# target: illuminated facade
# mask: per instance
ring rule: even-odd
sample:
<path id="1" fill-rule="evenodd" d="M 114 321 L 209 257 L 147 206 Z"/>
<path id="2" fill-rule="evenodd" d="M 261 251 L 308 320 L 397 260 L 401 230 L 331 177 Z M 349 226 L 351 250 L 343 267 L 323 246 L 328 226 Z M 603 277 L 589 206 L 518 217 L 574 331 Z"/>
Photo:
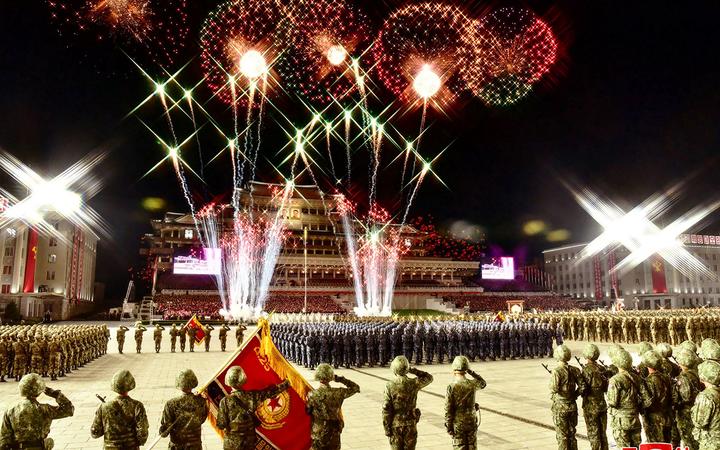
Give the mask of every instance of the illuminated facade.
<path id="1" fill-rule="evenodd" d="M 611 272 L 612 267 L 630 253 L 623 248 L 610 252 L 604 252 L 596 257 L 581 261 L 579 255 L 586 244 L 575 244 L 543 251 L 546 272 L 553 276 L 555 280 L 554 289 L 559 293 L 581 299 L 596 300 L 601 304 L 607 305 L 613 302 L 613 292 L 617 293 L 616 297 L 624 298 L 625 307 L 645 309 L 668 308 L 687 308 L 707 305 L 720 306 L 720 281 L 718 280 L 720 260 L 720 236 L 692 235 L 681 235 L 680 239 L 687 250 L 707 267 L 716 277 L 712 278 L 702 276 L 686 277 L 657 256 L 650 258 L 626 273 L 616 275 Z"/>

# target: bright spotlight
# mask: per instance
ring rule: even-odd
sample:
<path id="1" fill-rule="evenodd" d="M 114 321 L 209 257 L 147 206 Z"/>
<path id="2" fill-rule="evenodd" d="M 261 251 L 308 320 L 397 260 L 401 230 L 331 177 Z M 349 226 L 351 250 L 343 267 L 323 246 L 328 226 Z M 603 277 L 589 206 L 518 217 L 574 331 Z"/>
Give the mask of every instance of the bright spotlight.
<path id="1" fill-rule="evenodd" d="M 267 72 L 267 67 L 265 59 L 259 51 L 255 50 L 248 50 L 241 58 L 239 62 L 239 71 L 249 79 L 256 79 L 263 75 Z"/>
<path id="2" fill-rule="evenodd" d="M 430 66 L 425 64 L 415 77 L 413 83 L 413 88 L 420 97 L 426 100 L 436 94 L 442 85 L 440 77 L 434 72 Z"/>
<path id="3" fill-rule="evenodd" d="M 347 52 L 342 45 L 332 45 L 328 50 L 326 55 L 328 60 L 332 65 L 337 66 L 343 63 L 347 56 Z"/>

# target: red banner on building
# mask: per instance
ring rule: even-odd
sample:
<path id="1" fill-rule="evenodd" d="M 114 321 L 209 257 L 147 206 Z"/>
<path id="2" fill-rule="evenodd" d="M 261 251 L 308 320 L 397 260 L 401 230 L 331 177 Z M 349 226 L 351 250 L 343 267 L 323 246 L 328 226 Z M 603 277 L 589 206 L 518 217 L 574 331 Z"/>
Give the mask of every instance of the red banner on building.
<path id="1" fill-rule="evenodd" d="M 209 422 L 222 437 L 222 431 L 215 427 L 220 401 L 231 392 L 231 388 L 224 384 L 225 373 L 232 366 L 241 366 L 247 375 L 247 381 L 241 388 L 247 390 L 264 389 L 288 379 L 290 383 L 290 389 L 266 401 L 256 409 L 256 415 L 259 421 L 256 431 L 259 441 L 254 448 L 259 449 L 306 450 L 311 447 L 310 431 L 311 427 L 310 418 L 305 409 L 307 396 L 312 389 L 305 379 L 288 363 L 275 346 L 270 337 L 270 328 L 268 322 L 261 319 L 256 332 L 238 349 L 210 382 L 200 390 L 200 394 L 209 402 Z"/>
<path id="2" fill-rule="evenodd" d="M 32 293 L 36 290 L 34 289 L 35 279 L 35 273 L 39 238 L 37 230 L 33 228 L 29 228 L 28 233 L 27 248 L 25 270 L 24 276 L 23 291 L 25 293 Z"/>
<path id="3" fill-rule="evenodd" d="M 616 265 L 616 258 L 615 251 L 611 251 L 608 256 L 608 272 L 610 276 L 611 294 L 611 298 L 617 298 L 622 297 L 618 291 L 618 280 L 617 273 L 614 269 Z"/>
<path id="4" fill-rule="evenodd" d="M 595 255 L 593 258 L 593 263 L 594 285 L 595 299 L 600 300 L 604 298 L 604 291 L 602 283 L 602 276 L 601 263 L 599 255 Z"/>
<path id="5" fill-rule="evenodd" d="M 659 256 L 655 255 L 652 260 L 651 264 L 652 280 L 653 293 L 667 293 L 666 277 L 665 272 L 663 259 Z"/>

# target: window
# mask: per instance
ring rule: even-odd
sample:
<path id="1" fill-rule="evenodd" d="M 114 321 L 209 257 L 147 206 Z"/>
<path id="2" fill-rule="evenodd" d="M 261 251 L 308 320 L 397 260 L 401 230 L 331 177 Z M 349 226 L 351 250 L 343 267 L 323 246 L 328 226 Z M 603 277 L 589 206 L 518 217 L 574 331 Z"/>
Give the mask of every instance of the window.
<path id="1" fill-rule="evenodd" d="M 57 259 L 57 255 L 55 254 L 50 254 L 48 257 L 48 263 L 55 263 Z"/>
<path id="2" fill-rule="evenodd" d="M 3 284 L 0 292 L 3 294 L 9 294 L 10 292 L 10 285 L 8 284 Z"/>
<path id="3" fill-rule="evenodd" d="M 49 240 L 49 247 L 56 247 L 58 244 L 57 238 L 53 237 L 50 237 Z"/>
<path id="4" fill-rule="evenodd" d="M 9 257 L 15 256 L 14 255 L 14 247 L 6 247 L 4 251 L 4 256 Z"/>
<path id="5" fill-rule="evenodd" d="M 46 279 L 50 281 L 55 280 L 55 271 L 47 271 L 46 275 Z"/>
<path id="6" fill-rule="evenodd" d="M 6 265 L 8 266 L 3 266 L 3 275 L 11 275 L 12 273 L 12 266 Z"/>
<path id="7" fill-rule="evenodd" d="M 185 230 L 184 231 L 184 238 L 187 239 L 193 239 L 194 234 L 192 229 L 187 229 Z"/>

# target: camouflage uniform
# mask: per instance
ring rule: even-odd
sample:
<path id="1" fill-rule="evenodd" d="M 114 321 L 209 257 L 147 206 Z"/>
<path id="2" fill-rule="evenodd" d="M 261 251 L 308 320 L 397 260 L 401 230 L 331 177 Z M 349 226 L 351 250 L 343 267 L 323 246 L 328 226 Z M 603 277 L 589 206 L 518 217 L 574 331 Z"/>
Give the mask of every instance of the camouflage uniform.
<path id="1" fill-rule="evenodd" d="M 236 327 L 235 336 L 236 334 L 236 338 L 237 348 L 238 346 L 239 348 L 243 341 L 244 333 L 247 328 L 244 324 L 240 324 Z"/>
<path id="2" fill-rule="evenodd" d="M 227 332 L 231 329 L 227 324 L 223 324 L 221 328 L 219 330 L 219 338 L 221 346 L 221 351 L 226 351 L 227 337 Z"/>
<path id="3" fill-rule="evenodd" d="M 475 401 L 475 391 L 486 388 L 486 383 L 484 379 L 469 368 L 469 361 L 463 356 L 458 356 L 453 362 L 452 367 L 456 375 L 453 381 L 447 386 L 445 405 L 445 425 L 447 432 L 453 437 L 453 449 L 458 450 L 477 450 L 477 431 L 480 421 L 479 406 Z M 472 379 L 466 379 L 465 374 L 471 375 Z"/>
<path id="4" fill-rule="evenodd" d="M 611 426 L 617 447 L 639 447 L 641 440 L 641 424 L 639 418 L 640 398 L 640 378 L 629 373 L 632 368 L 632 358 L 624 349 L 616 349 L 611 356 L 613 364 L 621 370 L 609 380 L 607 399 L 611 420 Z"/>
<path id="5" fill-rule="evenodd" d="M 699 379 L 696 369 L 697 365 L 697 358 L 695 354 L 688 350 L 681 350 L 677 355 L 677 361 L 684 368 L 673 387 L 673 405 L 675 412 L 675 417 L 683 445 L 690 450 L 698 450 L 699 445 L 693 434 L 693 424 L 691 414 L 692 407 L 699 392 L 702 390 L 703 386 Z"/>
<path id="6" fill-rule="evenodd" d="M 232 392 L 220 401 L 216 422 L 217 427 L 224 432 L 223 449 L 228 450 L 251 450 L 255 449 L 257 438 L 255 427 L 256 418 L 255 413 L 256 409 L 264 400 L 274 397 L 288 388 L 289 384 L 287 380 L 277 385 L 261 390 L 241 390 L 240 387 L 246 382 L 246 377 L 240 366 L 233 366 L 227 372 L 225 378 L 225 384 L 233 388 Z"/>
<path id="7" fill-rule="evenodd" d="M 692 419 L 694 426 L 694 437 L 699 441 L 699 450 L 707 450 L 720 448 L 720 388 L 720 364 L 714 361 L 706 361 L 699 365 L 699 373 L 700 379 L 706 386 L 704 390 L 698 394 L 691 412 Z"/>
<path id="8" fill-rule="evenodd" d="M 61 347 L 59 343 L 59 338 L 57 338 L 52 340 L 48 347 L 49 371 L 49 375 L 51 376 L 51 380 L 56 380 L 59 375 L 61 371 Z"/>
<path id="9" fill-rule="evenodd" d="M 8 361 L 9 345 L 6 338 L 4 336 L 0 336 L 0 382 L 6 382 L 5 377 L 11 375 L 7 373 Z"/>
<path id="10" fill-rule="evenodd" d="M 175 323 L 173 325 L 169 331 L 171 346 L 171 352 L 175 354 L 176 348 L 176 344 L 179 333 Z"/>
<path id="11" fill-rule="evenodd" d="M 645 432 L 648 442 L 670 442 L 671 436 L 671 423 L 675 417 L 671 417 L 672 407 L 672 382 L 669 376 L 660 371 L 662 367 L 662 357 L 655 351 L 649 351 L 642 355 L 643 362 L 649 368 L 649 376 L 644 380 L 645 390 L 646 394 L 643 399 L 643 419 Z"/>
<path id="12" fill-rule="evenodd" d="M 552 399 L 552 412 L 558 446 L 558 450 L 577 450 L 576 430 L 578 415 L 576 401 L 579 393 L 584 391 L 584 381 L 578 368 L 566 364 L 570 358 L 570 351 L 564 344 L 555 348 L 554 357 L 560 364 L 553 369 L 549 386 Z"/>
<path id="13" fill-rule="evenodd" d="M 53 390 L 46 387 L 38 374 L 27 374 L 21 381 L 19 387 L 21 395 L 25 398 L 10 408 L 4 413 L 2 425 L 0 431 L 0 449 L 11 449 L 20 448 L 37 450 L 46 449 L 51 449 L 53 445 L 53 440 L 48 437 L 52 420 L 73 416 L 74 408 L 71 402 L 58 390 Z M 56 399 L 57 406 L 39 403 L 36 398 L 43 392 L 47 395 Z"/>
<path id="14" fill-rule="evenodd" d="M 138 322 L 135 327 L 134 338 L 135 338 L 136 346 L 136 353 L 141 353 L 143 337 L 143 333 L 148 329 Z"/>
<path id="15" fill-rule="evenodd" d="M 156 353 L 159 353 L 161 347 L 162 337 L 162 332 L 166 329 L 158 324 L 155 328 L 153 332 L 153 336 L 155 348 Z"/>
<path id="16" fill-rule="evenodd" d="M 206 352 L 209 352 L 210 348 L 211 337 L 211 333 L 215 328 L 211 325 L 207 325 L 204 327 L 205 331 L 205 335 L 204 339 L 205 349 Z"/>
<path id="17" fill-rule="evenodd" d="M 334 375 L 332 368 L 327 364 L 320 364 L 316 369 L 315 379 L 322 381 L 320 387 L 308 394 L 306 409 L 312 423 L 311 428 L 312 450 L 338 450 L 342 447 L 340 437 L 344 424 L 341 412 L 341 407 L 345 399 L 359 392 L 360 388 L 357 384 L 343 377 Z M 331 380 L 344 384 L 347 387 L 339 388 L 328 386 Z"/>
<path id="18" fill-rule="evenodd" d="M 162 415 L 160 430 L 160 435 L 164 437 L 170 436 L 169 449 L 180 450 L 202 450 L 202 425 L 207 418 L 208 408 L 205 399 L 192 393 L 192 389 L 198 386 L 197 376 L 190 370 L 184 370 L 177 375 L 176 386 L 184 393 L 168 401 L 165 405 Z"/>
<path id="19" fill-rule="evenodd" d="M 13 344 L 14 354 L 13 371 L 16 381 L 20 381 L 21 377 L 25 375 L 26 372 L 27 356 L 25 344 L 22 337 L 18 341 Z"/>
<path id="20" fill-rule="evenodd" d="M 416 408 L 417 395 L 419 391 L 433 381 L 433 377 L 428 373 L 409 367 L 409 362 L 405 356 L 397 356 L 391 364 L 391 369 L 396 376 L 394 380 L 388 381 L 385 389 L 382 410 L 385 433 L 389 438 L 390 445 L 393 450 L 411 450 L 415 448 L 417 439 L 417 425 L 420 415 L 420 410 Z M 416 378 L 408 378 L 407 373 L 415 374 Z"/>
<path id="21" fill-rule="evenodd" d="M 130 329 L 124 326 L 120 326 L 117 331 L 116 334 L 116 338 L 118 347 L 118 351 L 121 355 L 123 352 L 123 347 L 125 339 L 125 333 Z"/>
<path id="22" fill-rule="evenodd" d="M 196 338 L 197 330 L 193 327 L 183 327 L 186 329 L 188 338 L 189 346 L 189 352 L 194 352 L 194 347 L 196 343 Z"/>
<path id="23" fill-rule="evenodd" d="M 187 330 L 185 326 L 183 326 L 178 330 L 178 334 L 180 347 L 180 351 L 183 352 L 185 351 L 186 342 L 187 334 Z"/>
<path id="24" fill-rule="evenodd" d="M 111 385 L 113 390 L 119 394 L 115 399 L 103 404 L 97 409 L 91 429 L 91 437 L 96 438 L 104 436 L 104 450 L 138 450 L 147 441 L 149 428 L 148 420 L 144 406 L 141 402 L 131 398 L 126 394 L 135 387 L 135 380 L 127 370 L 121 370 L 114 375 Z"/>
<path id="25" fill-rule="evenodd" d="M 583 352 L 583 356 L 588 360 L 582 370 L 582 377 L 584 381 L 585 389 L 581 394 L 583 399 L 582 404 L 583 415 L 587 430 L 587 433 L 590 444 L 591 450 L 608 450 L 609 446 L 607 438 L 607 404 L 605 400 L 605 394 L 608 388 L 608 381 L 603 368 L 599 366 L 596 362 L 599 356 L 599 349 L 593 344 L 587 344 Z"/>

